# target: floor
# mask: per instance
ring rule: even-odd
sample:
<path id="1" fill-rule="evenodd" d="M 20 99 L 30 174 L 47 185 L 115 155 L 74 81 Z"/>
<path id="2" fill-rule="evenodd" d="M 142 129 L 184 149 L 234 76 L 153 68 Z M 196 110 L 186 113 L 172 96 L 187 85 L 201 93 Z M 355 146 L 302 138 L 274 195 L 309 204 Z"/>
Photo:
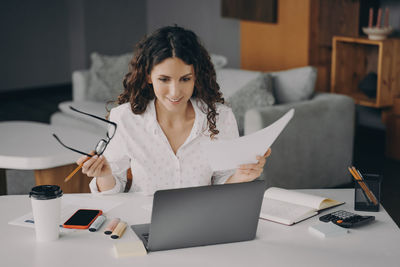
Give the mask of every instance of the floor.
<path id="1" fill-rule="evenodd" d="M 377 173 L 383 175 L 382 188 L 382 196 L 381 201 L 385 208 L 400 228 L 400 208 L 398 204 L 400 203 L 400 177 L 398 177 L 400 172 L 400 161 L 393 160 L 385 157 L 384 151 L 385 143 L 385 131 L 381 129 L 370 128 L 362 126 L 357 126 L 356 130 L 354 150 L 354 165 L 363 172 L 368 173 Z M 51 114 L 58 110 L 57 106 L 60 102 L 72 99 L 72 92 L 70 84 L 58 86 L 25 90 L 19 90 L 14 92 L 0 93 L 0 98 L 2 103 L 0 106 L 0 121 L 19 120 L 36 121 L 48 123 Z M 30 188 L 34 183 L 32 171 L 19 171 L 9 170 L 6 175 L 15 176 L 24 176 L 19 179 L 12 179 L 19 181 L 19 184 L 8 180 L 8 192 L 15 194 L 26 194 L 21 184 L 25 183 L 25 188 Z M 353 185 L 347 185 L 348 188 Z"/>

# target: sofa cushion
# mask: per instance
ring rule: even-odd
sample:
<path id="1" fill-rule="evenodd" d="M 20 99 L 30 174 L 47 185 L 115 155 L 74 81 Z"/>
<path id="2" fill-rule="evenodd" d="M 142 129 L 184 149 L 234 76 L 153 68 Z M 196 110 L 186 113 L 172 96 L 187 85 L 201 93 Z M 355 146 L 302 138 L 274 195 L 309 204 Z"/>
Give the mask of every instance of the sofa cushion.
<path id="1" fill-rule="evenodd" d="M 217 69 L 216 74 L 217 82 L 224 97 L 226 99 L 232 96 L 236 92 L 248 83 L 253 80 L 262 73 L 258 71 L 253 71 L 238 69 L 222 68 L 224 69 Z"/>
<path id="2" fill-rule="evenodd" d="M 87 100 L 94 101 L 99 101 L 104 102 L 111 101 L 115 101 L 119 95 L 123 92 L 123 80 L 126 73 L 128 73 L 128 66 L 130 61 L 132 57 L 132 53 L 128 53 L 121 55 L 117 56 L 113 56 L 103 55 L 96 53 L 92 53 L 91 58 L 92 62 L 90 70 L 90 80 L 87 92 Z"/>
<path id="3" fill-rule="evenodd" d="M 231 96 L 227 100 L 228 105 L 231 106 L 233 112 L 236 118 L 238 124 L 239 132 L 241 136 L 244 134 L 244 120 L 245 112 L 250 109 L 255 108 L 260 108 L 273 105 L 275 103 L 275 99 L 273 95 L 272 84 L 272 80 L 271 75 L 267 74 L 263 74 L 259 73 L 255 78 L 243 86 Z"/>
<path id="4" fill-rule="evenodd" d="M 310 99 L 313 95 L 317 76 L 317 70 L 313 67 L 308 66 L 306 67 L 296 68 L 288 70 L 276 72 L 271 72 L 273 80 L 274 95 L 277 103 L 281 104 L 302 101 Z"/>
<path id="5" fill-rule="evenodd" d="M 210 54 L 211 60 L 211 61 L 213 64 L 215 69 L 220 69 L 226 66 L 228 61 L 226 57 L 222 55 L 212 54 Z"/>

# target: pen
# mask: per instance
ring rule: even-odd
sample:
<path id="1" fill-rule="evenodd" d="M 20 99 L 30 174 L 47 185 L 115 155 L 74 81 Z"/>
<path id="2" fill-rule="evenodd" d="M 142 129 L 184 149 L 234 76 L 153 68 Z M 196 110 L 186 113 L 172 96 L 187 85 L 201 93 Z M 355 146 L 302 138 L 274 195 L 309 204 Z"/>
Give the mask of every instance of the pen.
<path id="1" fill-rule="evenodd" d="M 365 183 L 365 180 L 359 170 L 354 167 L 353 166 L 353 170 L 356 171 L 359 176 L 360 179 L 365 186 L 365 187 L 369 193 L 371 197 L 371 198 L 375 205 L 378 205 L 377 200 L 371 189 L 369 188 L 367 183 Z"/>
<path id="2" fill-rule="evenodd" d="M 122 221 L 120 222 L 119 222 L 117 226 L 112 233 L 111 236 L 112 239 L 116 239 L 121 238 L 124 233 L 127 226 L 127 223 L 126 223 Z"/>
<path id="3" fill-rule="evenodd" d="M 370 197 L 367 193 L 363 186 L 356 176 L 353 170 L 349 167 L 348 168 L 350 172 L 353 177 L 354 180 L 359 184 L 362 189 L 362 192 L 366 199 L 369 204 L 373 203 L 372 202 L 371 198 Z"/>
<path id="4" fill-rule="evenodd" d="M 117 226 L 119 224 L 120 220 L 119 218 L 115 218 L 113 219 L 112 219 L 110 223 L 107 226 L 104 232 L 104 234 L 108 235 L 112 234 L 112 233 Z"/>
<path id="5" fill-rule="evenodd" d="M 374 203 L 374 205 L 378 205 L 377 201 L 375 197 L 370 190 L 364 181 L 362 177 L 361 175 L 360 177 L 358 170 L 353 166 L 352 168 L 348 168 L 350 172 L 354 178 L 358 183 L 362 189 L 367 198 L 368 201 Z"/>
<path id="6" fill-rule="evenodd" d="M 96 232 L 102 225 L 105 221 L 106 220 L 106 216 L 102 215 L 101 215 L 99 216 L 98 216 L 96 220 L 92 223 L 89 229 L 89 231 L 94 232 Z"/>
<path id="7" fill-rule="evenodd" d="M 372 202 L 376 205 L 378 204 L 376 199 L 372 192 L 369 188 L 367 184 L 365 182 L 362 176 L 358 170 L 353 166 L 352 169 L 360 185 L 367 194 Z"/>

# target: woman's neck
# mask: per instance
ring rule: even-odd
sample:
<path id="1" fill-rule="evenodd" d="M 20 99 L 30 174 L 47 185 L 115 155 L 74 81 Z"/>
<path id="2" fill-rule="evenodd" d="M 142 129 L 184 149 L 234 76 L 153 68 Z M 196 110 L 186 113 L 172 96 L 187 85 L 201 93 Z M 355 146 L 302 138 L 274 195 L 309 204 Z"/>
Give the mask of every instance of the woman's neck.
<path id="1" fill-rule="evenodd" d="M 195 115 L 194 110 L 192 104 L 190 100 L 187 102 L 185 106 L 180 109 L 173 112 L 166 109 L 156 98 L 155 103 L 155 107 L 157 120 L 160 124 L 164 125 L 168 125 L 170 127 L 176 127 L 181 125 L 186 122 L 194 119 Z"/>

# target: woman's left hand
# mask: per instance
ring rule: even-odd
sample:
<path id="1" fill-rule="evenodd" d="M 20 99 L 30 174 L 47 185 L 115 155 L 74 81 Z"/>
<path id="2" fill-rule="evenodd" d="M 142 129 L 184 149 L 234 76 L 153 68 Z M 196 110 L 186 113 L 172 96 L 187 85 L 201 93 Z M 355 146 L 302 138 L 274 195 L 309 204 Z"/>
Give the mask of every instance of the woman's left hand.
<path id="1" fill-rule="evenodd" d="M 252 164 L 248 164 L 240 165 L 240 166 L 236 171 L 226 182 L 227 183 L 249 182 L 254 180 L 260 176 L 263 170 L 263 168 L 266 162 L 266 158 L 270 156 L 271 152 L 271 151 L 270 147 L 267 152 L 262 156 L 257 156 L 258 163 Z"/>

